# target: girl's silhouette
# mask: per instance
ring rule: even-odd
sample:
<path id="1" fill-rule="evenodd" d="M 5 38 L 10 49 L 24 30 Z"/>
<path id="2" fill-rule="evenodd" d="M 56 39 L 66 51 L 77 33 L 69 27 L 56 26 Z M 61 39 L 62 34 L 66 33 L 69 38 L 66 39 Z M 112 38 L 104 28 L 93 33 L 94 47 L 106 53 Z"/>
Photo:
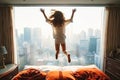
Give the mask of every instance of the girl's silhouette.
<path id="1" fill-rule="evenodd" d="M 67 56 L 69 64 L 71 61 L 70 55 L 66 50 L 66 46 L 65 39 L 66 37 L 65 32 L 65 28 L 67 25 L 68 24 L 73 21 L 73 17 L 76 10 L 77 9 L 74 9 L 72 10 L 72 14 L 70 19 L 65 20 L 65 18 L 62 12 L 60 11 L 54 10 L 54 12 L 48 19 L 45 13 L 44 9 L 40 9 L 40 10 L 43 14 L 46 20 L 46 22 L 47 22 L 52 25 L 53 31 L 53 36 L 55 40 L 55 45 L 56 53 L 55 57 L 56 55 L 56 59 L 58 59 L 58 55 L 60 50 L 60 45 L 61 45 L 63 53 Z"/>

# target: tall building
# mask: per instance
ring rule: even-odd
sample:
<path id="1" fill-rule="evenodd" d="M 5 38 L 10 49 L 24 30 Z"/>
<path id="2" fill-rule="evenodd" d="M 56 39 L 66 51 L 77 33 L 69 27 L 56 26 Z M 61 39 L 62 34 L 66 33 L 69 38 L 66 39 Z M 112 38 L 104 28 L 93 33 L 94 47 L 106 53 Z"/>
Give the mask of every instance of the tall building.
<path id="1" fill-rule="evenodd" d="M 101 36 L 101 31 L 98 29 L 96 29 L 95 32 L 95 37 L 100 38 Z"/>
<path id="2" fill-rule="evenodd" d="M 88 40 L 80 40 L 80 49 L 84 50 L 88 50 L 89 42 Z"/>
<path id="3" fill-rule="evenodd" d="M 80 52 L 79 51 L 80 56 L 85 55 L 88 53 L 89 43 L 89 41 L 87 40 L 80 40 L 79 50 Z"/>
<path id="4" fill-rule="evenodd" d="M 93 30 L 94 29 L 90 28 L 88 30 L 88 38 L 92 37 L 93 35 Z"/>
<path id="5" fill-rule="evenodd" d="M 31 28 L 25 27 L 24 30 L 24 41 L 30 43 L 31 41 Z"/>
<path id="6" fill-rule="evenodd" d="M 96 49 L 96 54 L 99 54 L 100 52 L 100 47 L 101 39 L 99 38 L 97 38 L 97 42 Z"/>
<path id="7" fill-rule="evenodd" d="M 89 44 L 89 52 L 94 53 L 96 53 L 97 43 L 97 38 L 95 37 L 90 37 Z"/>
<path id="8" fill-rule="evenodd" d="M 40 46 L 41 44 L 41 39 L 42 37 L 41 32 L 41 28 L 34 28 L 32 29 L 32 33 L 31 40 L 32 38 L 32 43 L 36 44 Z"/>

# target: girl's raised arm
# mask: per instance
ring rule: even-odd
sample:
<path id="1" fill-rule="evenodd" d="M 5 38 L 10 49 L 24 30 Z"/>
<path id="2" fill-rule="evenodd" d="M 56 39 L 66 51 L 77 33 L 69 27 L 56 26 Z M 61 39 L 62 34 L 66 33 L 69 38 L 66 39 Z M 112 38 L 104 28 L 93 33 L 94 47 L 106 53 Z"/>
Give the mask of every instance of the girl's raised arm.
<path id="1" fill-rule="evenodd" d="M 47 22 L 49 20 L 46 15 L 44 9 L 40 9 L 40 10 L 43 14 Z"/>
<path id="2" fill-rule="evenodd" d="M 73 17 L 76 10 L 77 9 L 73 9 L 72 12 L 71 19 L 70 17 L 71 23 L 73 21 Z"/>

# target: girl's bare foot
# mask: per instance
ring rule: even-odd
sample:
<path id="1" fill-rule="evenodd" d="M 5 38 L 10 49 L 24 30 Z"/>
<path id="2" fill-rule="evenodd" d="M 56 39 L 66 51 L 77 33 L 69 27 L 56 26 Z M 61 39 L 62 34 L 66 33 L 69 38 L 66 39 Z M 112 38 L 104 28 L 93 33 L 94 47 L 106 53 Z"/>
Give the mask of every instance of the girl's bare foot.
<path id="1" fill-rule="evenodd" d="M 70 54 L 68 54 L 68 61 L 70 64 L 71 61 Z"/>
<path id="2" fill-rule="evenodd" d="M 68 61 L 70 64 L 71 61 L 70 54 L 69 54 L 65 51 L 63 51 L 66 56 L 67 54 Z"/>
<path id="3" fill-rule="evenodd" d="M 58 58 L 58 54 L 57 52 L 55 56 L 56 58 L 57 60 Z"/>

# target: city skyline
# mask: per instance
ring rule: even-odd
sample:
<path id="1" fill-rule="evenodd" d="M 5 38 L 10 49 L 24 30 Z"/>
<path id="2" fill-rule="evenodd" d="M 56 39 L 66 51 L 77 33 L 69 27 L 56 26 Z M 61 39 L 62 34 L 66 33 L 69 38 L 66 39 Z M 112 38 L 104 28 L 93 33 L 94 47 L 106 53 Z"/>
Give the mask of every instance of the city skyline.
<path id="1" fill-rule="evenodd" d="M 16 42 L 20 45 L 16 45 L 20 48 L 18 48 L 18 53 L 17 51 L 19 58 L 17 59 L 22 59 L 20 58 L 25 57 L 25 58 L 21 60 L 24 60 L 25 64 L 22 66 L 27 65 L 41 65 L 45 64 L 59 65 L 57 60 L 57 63 L 56 62 L 56 60 L 54 58 L 54 53 L 55 53 L 54 49 L 54 45 L 53 44 L 55 43 L 51 43 L 50 38 L 48 39 L 44 39 L 41 35 L 41 34 L 38 35 L 42 37 L 39 40 L 38 38 L 40 37 L 36 36 L 36 37 L 39 37 L 34 39 L 35 36 L 31 34 L 36 34 L 37 36 L 37 32 L 38 34 L 39 32 L 40 31 L 35 29 L 31 31 L 31 29 L 25 27 L 24 30 L 24 34 L 22 34 L 23 39 L 22 41 L 18 41 Z M 70 40 L 72 42 L 66 41 L 69 42 L 69 49 L 70 51 L 68 52 L 72 53 L 71 56 L 72 60 L 71 65 L 85 65 L 97 63 L 98 65 L 100 64 L 93 59 L 97 60 L 100 58 L 95 59 L 95 54 L 98 58 L 98 56 L 100 52 L 101 51 L 97 49 L 100 49 L 100 40 L 101 40 L 100 36 L 97 36 L 101 34 L 99 31 L 95 36 L 93 36 L 93 32 L 91 28 L 90 31 L 88 29 L 89 34 L 92 34 L 88 36 L 87 37 L 86 32 L 83 31 L 80 36 L 75 34 L 70 35 L 75 37 Z M 17 36 L 18 40 L 21 40 L 22 38 L 20 36 L 16 35 L 16 38 Z M 80 64 L 79 62 L 79 58 L 83 60 L 80 60 Z M 68 64 L 64 62 L 64 65 L 66 65 Z M 65 59 L 64 57 L 62 58 L 61 56 L 61 59 Z M 29 59 L 32 59 L 32 61 L 29 61 Z M 21 62 L 23 63 L 24 62 L 20 60 L 20 62 Z M 17 32 L 19 30 L 16 30 L 16 34 Z M 86 60 L 91 59 L 88 61 Z M 52 61 L 52 62 L 49 61 L 53 60 Z M 43 56 L 45 57 L 42 57 Z"/>

